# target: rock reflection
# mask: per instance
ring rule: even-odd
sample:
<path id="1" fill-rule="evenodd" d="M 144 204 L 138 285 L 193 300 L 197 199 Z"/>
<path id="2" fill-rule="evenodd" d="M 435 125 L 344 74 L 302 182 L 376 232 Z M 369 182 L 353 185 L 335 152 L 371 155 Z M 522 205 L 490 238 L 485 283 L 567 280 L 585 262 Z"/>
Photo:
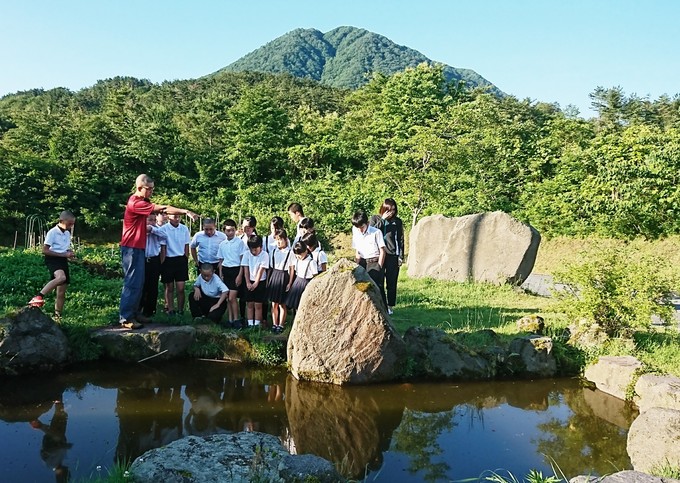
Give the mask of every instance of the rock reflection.
<path id="1" fill-rule="evenodd" d="M 389 448 L 392 433 L 402 419 L 403 404 L 381 397 L 381 391 L 364 387 L 356 388 L 345 388 L 327 384 L 300 382 L 290 376 L 286 382 L 286 410 L 288 418 L 290 435 L 286 443 L 291 452 L 302 454 L 311 453 L 325 458 L 334 463 L 340 472 L 348 477 L 358 477 L 365 474 L 366 469 L 378 469 L 382 464 L 382 453 Z"/>

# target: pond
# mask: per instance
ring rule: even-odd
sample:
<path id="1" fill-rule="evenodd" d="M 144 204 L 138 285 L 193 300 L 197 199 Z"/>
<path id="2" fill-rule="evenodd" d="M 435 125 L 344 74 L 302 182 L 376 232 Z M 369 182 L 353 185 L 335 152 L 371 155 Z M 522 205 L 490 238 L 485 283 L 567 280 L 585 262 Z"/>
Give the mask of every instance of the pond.
<path id="1" fill-rule="evenodd" d="M 0 482 L 17 482 L 83 480 L 105 475 L 116 460 L 130 461 L 146 451 L 184 436 L 256 430 L 276 435 L 292 453 L 312 453 L 331 460 L 346 476 L 378 482 L 413 481 L 446 481 L 477 477 L 486 470 L 502 469 L 522 477 L 533 467 L 551 475 L 551 463 L 557 464 L 568 477 L 583 474 L 599 475 L 632 468 L 626 452 L 627 431 L 636 414 L 618 399 L 581 386 L 578 380 L 562 379 L 510 382 L 463 382 L 387 384 L 345 388 L 297 381 L 284 372 L 209 361 L 177 361 L 151 364 L 126 365 L 106 364 L 86 365 L 58 374 L 0 380 Z"/>

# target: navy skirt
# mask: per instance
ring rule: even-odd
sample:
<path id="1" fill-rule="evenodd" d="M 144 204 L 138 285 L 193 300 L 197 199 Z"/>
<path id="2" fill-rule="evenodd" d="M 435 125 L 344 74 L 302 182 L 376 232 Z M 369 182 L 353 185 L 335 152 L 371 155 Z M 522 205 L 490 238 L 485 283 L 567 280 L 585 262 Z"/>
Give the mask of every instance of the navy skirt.
<path id="1" fill-rule="evenodd" d="M 307 285 L 311 279 L 307 279 L 299 276 L 297 276 L 293 283 L 286 299 L 286 304 L 289 309 L 297 309 L 299 305 L 301 297 Z"/>
<path id="2" fill-rule="evenodd" d="M 286 291 L 289 281 L 289 273 L 283 270 L 273 269 L 268 280 L 267 293 L 267 297 L 270 302 L 282 304 L 287 302 L 286 301 L 288 294 Z"/>

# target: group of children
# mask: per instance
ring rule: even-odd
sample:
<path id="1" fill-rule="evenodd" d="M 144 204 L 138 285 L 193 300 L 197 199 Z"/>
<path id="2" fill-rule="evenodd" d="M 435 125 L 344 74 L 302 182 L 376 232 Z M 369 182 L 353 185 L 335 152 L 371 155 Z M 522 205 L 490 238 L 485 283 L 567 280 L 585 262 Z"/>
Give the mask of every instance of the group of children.
<path id="1" fill-rule="evenodd" d="M 289 215 L 296 224 L 296 236 L 290 240 L 281 217 L 275 216 L 271 219 L 269 233 L 263 237 L 257 233 L 255 216 L 245 217 L 239 230 L 235 221 L 228 218 L 223 224 L 223 231 L 218 231 L 214 219 L 204 219 L 202 229 L 192 237 L 187 226 L 181 223 L 179 214 L 151 214 L 147 217 L 144 280 L 137 319 L 147 319 L 155 314 L 158 302 L 158 279 L 164 284 L 165 311 L 168 315 L 183 314 L 185 302 L 185 284 L 189 277 L 189 254 L 194 259 L 198 273 L 188 302 L 193 318 L 206 318 L 216 323 L 235 328 L 258 326 L 267 319 L 267 310 L 271 306 L 272 331 L 279 333 L 284 330 L 288 310 L 297 309 L 306 286 L 313 277 L 326 270 L 328 259 L 319 242 L 312 219 L 304 216 L 302 205 L 293 202 L 288 208 Z M 389 198 L 370 224 L 366 212 L 358 211 L 353 218 L 353 246 L 356 251 L 356 261 L 365 268 L 378 287 L 390 314 L 395 303 L 398 272 L 403 260 L 403 228 L 396 214 L 396 203 Z M 60 316 L 69 279 L 67 260 L 74 257 L 70 244 L 70 230 L 75 222 L 73 214 L 65 210 L 61 215 L 58 225 L 48 232 L 43 249 L 52 279 L 28 304 L 39 307 L 44 305 L 44 296 L 56 288 L 55 316 Z M 388 285 L 387 297 L 385 293 L 385 277 Z M 226 312 L 228 320 L 221 322 Z"/>
<path id="2" fill-rule="evenodd" d="M 320 246 L 312 219 L 305 217 L 301 206 L 293 202 L 287 211 L 296 224 L 297 232 L 292 242 L 283 226 L 285 221 L 276 215 L 270 221 L 270 233 L 263 237 L 257 234 L 255 217 L 245 217 L 239 231 L 235 220 L 227 219 L 223 224 L 223 232 L 216 231 L 214 219 L 203 219 L 203 228 L 189 240 L 187 234 L 181 237 L 175 235 L 178 229 L 172 222 L 163 225 L 161 217 L 148 227 L 147 246 L 157 242 L 166 255 L 161 262 L 161 280 L 166 286 L 166 312 L 173 313 L 173 288 L 177 289 L 179 311 L 184 305 L 180 298 L 189 272 L 179 274 L 172 267 L 177 264 L 172 259 L 169 269 L 165 270 L 170 254 L 179 252 L 180 241 L 184 252 L 182 265 L 186 267 L 189 250 L 198 269 L 198 275 L 189 298 L 189 307 L 194 318 L 205 318 L 232 328 L 259 326 L 267 316 L 266 311 L 271 306 L 272 332 L 283 332 L 288 309 L 297 309 L 306 286 L 313 277 L 327 269 L 327 256 Z M 153 279 L 143 293 L 151 295 L 154 291 Z M 156 255 L 154 251 L 147 253 L 147 260 Z M 228 319 L 221 323 L 225 313 Z"/>

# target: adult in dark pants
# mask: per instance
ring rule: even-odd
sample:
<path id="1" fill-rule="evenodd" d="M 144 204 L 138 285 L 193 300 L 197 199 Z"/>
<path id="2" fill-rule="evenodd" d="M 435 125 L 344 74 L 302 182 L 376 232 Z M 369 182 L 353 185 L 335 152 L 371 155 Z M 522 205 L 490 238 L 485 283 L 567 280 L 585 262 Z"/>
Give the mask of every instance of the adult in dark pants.
<path id="1" fill-rule="evenodd" d="M 403 263 L 404 259 L 404 233 L 402 220 L 397 215 L 398 211 L 396 201 L 391 198 L 386 198 L 379 211 L 379 215 L 373 215 L 370 220 L 370 225 L 375 227 L 383 232 L 383 237 L 385 244 L 385 251 L 386 255 L 384 264 L 388 313 L 392 315 L 396 300 L 397 286 L 400 267 Z"/>
<path id="2" fill-rule="evenodd" d="M 161 252 L 161 240 L 167 240 L 167 236 L 163 230 L 156 223 L 157 214 L 150 214 L 147 220 L 147 236 L 145 254 L 146 259 L 145 264 L 145 274 L 144 285 L 140 305 L 140 310 L 144 317 L 151 317 L 156 314 L 158 298 L 158 285 L 161 272 L 161 266 L 164 260 L 165 251 Z"/>
<path id="3" fill-rule="evenodd" d="M 368 215 L 362 210 L 357 210 L 352 218 L 353 230 L 352 246 L 356 252 L 355 259 L 357 263 L 366 269 L 369 275 L 379 288 L 383 302 L 387 305 L 384 284 L 385 243 L 381 232 L 376 228 L 368 225 Z"/>

